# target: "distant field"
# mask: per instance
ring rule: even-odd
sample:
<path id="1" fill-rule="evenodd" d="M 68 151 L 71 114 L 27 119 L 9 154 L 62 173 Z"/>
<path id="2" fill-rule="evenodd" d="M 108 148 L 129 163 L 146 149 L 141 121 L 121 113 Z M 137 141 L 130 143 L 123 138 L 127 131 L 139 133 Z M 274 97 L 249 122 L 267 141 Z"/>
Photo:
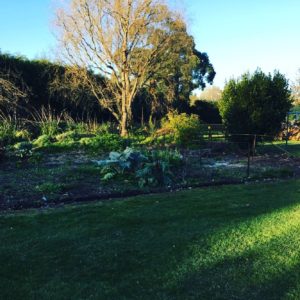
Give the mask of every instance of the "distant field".
<path id="1" fill-rule="evenodd" d="M 207 189 L 199 189 L 162 195 L 142 196 L 125 200 L 36 211 L 31 211 L 0 215 L 0 299 L 56 299 L 240 299 L 300 299 L 300 180 L 294 180 L 269 184 L 238 185 Z"/>

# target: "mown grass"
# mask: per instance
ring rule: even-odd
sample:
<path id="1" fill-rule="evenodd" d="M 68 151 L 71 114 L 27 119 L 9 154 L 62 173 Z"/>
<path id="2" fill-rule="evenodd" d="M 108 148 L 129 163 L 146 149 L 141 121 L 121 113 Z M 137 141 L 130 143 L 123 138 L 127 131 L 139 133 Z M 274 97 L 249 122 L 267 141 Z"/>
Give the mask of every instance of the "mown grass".
<path id="1" fill-rule="evenodd" d="M 31 211 L 0 215 L 0 299 L 190 299 L 300 299 L 300 180 L 271 184 L 243 185 L 186 191 L 169 194 L 142 196 L 126 200 L 98 203 L 39 211 Z"/>
<path id="2" fill-rule="evenodd" d="M 261 144 L 260 143 L 257 147 L 257 152 L 260 154 L 283 154 L 285 153 L 291 155 L 295 157 L 300 157 L 300 142 L 298 141 L 288 141 L 288 142 L 287 146 L 285 141 L 276 141 L 276 142 Z"/>

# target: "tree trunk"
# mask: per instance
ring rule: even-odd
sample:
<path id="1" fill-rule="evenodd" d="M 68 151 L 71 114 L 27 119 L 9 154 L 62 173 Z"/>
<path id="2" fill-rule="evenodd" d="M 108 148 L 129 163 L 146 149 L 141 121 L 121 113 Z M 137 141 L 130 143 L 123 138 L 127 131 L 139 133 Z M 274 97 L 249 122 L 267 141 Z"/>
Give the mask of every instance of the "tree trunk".
<path id="1" fill-rule="evenodd" d="M 120 128 L 120 135 L 123 137 L 127 137 L 128 135 L 128 119 L 127 104 L 126 106 L 127 100 L 127 92 L 126 88 L 124 89 L 122 91 L 121 110 Z M 124 86 L 126 87 L 126 85 Z"/>
<path id="2" fill-rule="evenodd" d="M 122 137 L 126 137 L 128 136 L 127 123 L 128 119 L 127 121 L 128 116 L 126 111 L 124 112 L 122 112 L 121 122 L 120 126 L 121 124 L 121 129 L 120 134 Z"/>

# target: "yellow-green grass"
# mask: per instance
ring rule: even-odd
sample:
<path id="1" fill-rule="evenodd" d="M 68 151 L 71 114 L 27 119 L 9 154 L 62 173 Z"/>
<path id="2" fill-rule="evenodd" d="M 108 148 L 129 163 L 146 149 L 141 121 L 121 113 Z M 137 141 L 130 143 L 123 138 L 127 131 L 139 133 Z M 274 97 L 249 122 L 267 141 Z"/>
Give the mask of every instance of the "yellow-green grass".
<path id="1" fill-rule="evenodd" d="M 155 299 L 300 299 L 300 180 L 295 180 L 270 184 L 242 185 L 193 190 L 167 194 L 144 196 L 110 202 L 97 203 L 38 211 L 30 211 L 0 215 L 0 299 Z"/>

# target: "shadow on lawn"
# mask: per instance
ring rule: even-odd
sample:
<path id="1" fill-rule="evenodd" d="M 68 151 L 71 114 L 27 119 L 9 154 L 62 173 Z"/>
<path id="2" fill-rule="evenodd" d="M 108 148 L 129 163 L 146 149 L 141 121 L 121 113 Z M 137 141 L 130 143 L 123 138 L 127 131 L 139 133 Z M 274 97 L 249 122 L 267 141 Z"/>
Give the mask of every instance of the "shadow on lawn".
<path id="1" fill-rule="evenodd" d="M 32 299 L 33 293 L 40 299 L 71 299 L 75 292 L 79 299 L 86 299 L 87 292 L 92 291 L 95 299 L 279 299 L 293 288 L 300 277 L 298 249 L 295 245 L 297 235 L 293 235 L 299 228 L 300 218 L 296 218 L 292 228 L 285 227 L 281 229 L 279 220 L 289 219 L 294 210 L 298 214 L 299 191 L 295 190 L 298 182 L 293 181 L 268 185 L 230 186 L 214 189 L 207 189 L 134 198 L 127 201 L 117 201 L 109 203 L 86 205 L 54 210 L 44 214 L 31 215 L 27 213 L 0 219 L 0 239 L 6 240 L 6 245 L 0 248 L 0 278 L 7 278 L 0 285 L 1 293 L 12 299 Z M 213 256 L 212 248 L 222 238 L 237 236 L 230 229 L 242 228 L 236 241 L 243 238 L 243 234 L 252 237 L 252 231 L 247 231 L 248 225 L 258 230 L 272 225 L 277 222 L 276 232 L 270 231 L 267 239 L 261 243 L 258 235 L 232 255 L 227 248 L 232 242 L 219 246 L 215 253 L 217 257 Z M 277 261 L 285 252 L 294 257 L 293 264 Z M 195 258 L 194 246 L 201 250 L 201 255 Z M 274 214 L 272 222 L 267 218 Z M 19 290 L 20 298 L 16 296 Z M 277 213 L 281 214 L 277 220 Z"/>
<path id="2" fill-rule="evenodd" d="M 300 209 L 298 204 L 300 199 L 294 191 L 287 190 L 285 202 L 274 199 L 273 206 L 268 211 L 256 209 L 243 217 L 227 224 L 223 223 L 217 230 L 204 240 L 199 240 L 189 245 L 190 251 L 186 252 L 185 258 L 176 267 L 176 273 L 181 274 L 170 288 L 170 299 L 281 299 L 288 296 L 292 299 L 300 299 L 300 241 L 299 237 L 300 219 Z M 263 204 L 259 201 L 258 205 Z"/>

